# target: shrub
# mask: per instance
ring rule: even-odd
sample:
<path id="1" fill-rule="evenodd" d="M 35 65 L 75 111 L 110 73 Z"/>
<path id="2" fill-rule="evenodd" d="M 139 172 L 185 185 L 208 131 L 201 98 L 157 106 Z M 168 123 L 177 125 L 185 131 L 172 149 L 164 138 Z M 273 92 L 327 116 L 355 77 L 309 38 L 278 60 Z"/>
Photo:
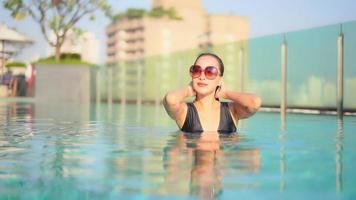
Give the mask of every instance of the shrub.
<path id="1" fill-rule="evenodd" d="M 66 64 L 83 65 L 93 65 L 89 63 L 81 60 L 81 55 L 76 53 L 62 53 L 60 57 L 60 61 L 58 62 L 56 61 L 54 56 L 46 57 L 48 58 L 43 58 L 39 60 L 36 62 L 34 63 L 41 64 Z"/>
<path id="2" fill-rule="evenodd" d="M 14 61 L 16 62 L 11 62 L 6 64 L 5 67 L 9 68 L 14 67 L 26 67 L 26 64 L 22 62 Z"/>
<path id="3" fill-rule="evenodd" d="M 149 11 L 147 11 L 143 9 L 130 8 L 125 11 L 114 16 L 113 19 L 115 21 L 125 19 L 129 19 L 142 18 L 145 16 L 147 16 L 155 18 L 161 18 L 165 16 L 169 17 L 170 19 L 177 20 L 182 20 L 182 18 L 178 16 L 175 9 L 174 8 L 164 9 L 161 5 L 160 7 L 156 7 L 154 8 Z"/>

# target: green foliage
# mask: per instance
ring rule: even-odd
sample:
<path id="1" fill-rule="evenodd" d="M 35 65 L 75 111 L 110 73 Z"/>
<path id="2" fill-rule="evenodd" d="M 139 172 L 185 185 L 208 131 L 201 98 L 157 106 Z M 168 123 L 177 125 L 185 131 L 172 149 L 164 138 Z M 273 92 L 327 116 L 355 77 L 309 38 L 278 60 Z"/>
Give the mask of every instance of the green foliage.
<path id="1" fill-rule="evenodd" d="M 57 61 L 53 58 L 54 59 L 42 59 L 34 63 L 38 64 L 42 64 L 51 65 L 58 64 L 75 65 L 81 65 L 94 66 L 90 63 L 78 60 L 68 59 Z"/>
<path id="2" fill-rule="evenodd" d="M 130 8 L 126 11 L 127 15 L 127 16 L 129 19 L 134 18 L 142 18 L 146 13 L 147 12 L 143 9 L 138 9 Z"/>
<path id="3" fill-rule="evenodd" d="M 76 29 L 80 29 L 76 25 L 83 17 L 88 16 L 92 21 L 95 17 L 95 12 L 99 10 L 103 12 L 107 17 L 112 17 L 112 12 L 111 8 L 107 2 L 109 0 L 32 0 L 34 1 L 26 0 L 2 0 L 1 2 L 5 9 L 11 12 L 12 17 L 16 19 L 22 19 L 29 15 L 35 22 L 39 24 L 42 34 L 49 45 L 56 48 L 57 59 L 59 56 L 60 49 L 66 38 L 68 31 Z M 50 36 L 53 32 L 56 38 L 54 40 L 50 40 Z"/>
<path id="4" fill-rule="evenodd" d="M 175 9 L 174 8 L 166 9 L 162 8 L 164 7 L 156 7 L 149 11 L 147 11 L 143 9 L 130 8 L 125 11 L 126 12 L 120 13 L 119 13 L 113 17 L 114 22 L 115 21 L 125 19 L 139 19 L 144 17 L 147 16 L 155 18 L 161 18 L 166 16 L 170 18 L 171 19 L 177 20 L 181 20 L 182 18 L 178 16 Z"/>
<path id="5" fill-rule="evenodd" d="M 11 62 L 6 64 L 5 67 L 9 68 L 14 67 L 26 67 L 26 64 L 22 62 L 20 62 L 14 61 L 16 62 Z"/>
<path id="6" fill-rule="evenodd" d="M 61 58 L 60 61 L 56 61 L 54 56 L 51 56 L 47 58 L 41 59 L 34 63 L 39 64 L 44 64 L 48 65 L 57 64 L 77 65 L 80 65 L 93 66 L 91 63 L 85 62 L 79 59 L 77 54 L 69 54 L 65 53 L 67 54 L 61 54 Z"/>
<path id="7" fill-rule="evenodd" d="M 125 13 L 119 13 L 117 14 L 113 17 L 112 21 L 117 21 L 121 20 L 125 18 Z"/>
<path id="8" fill-rule="evenodd" d="M 126 18 L 131 19 L 137 18 L 141 18 L 145 16 L 146 14 L 146 10 L 142 9 L 130 8 L 128 9 L 124 12 L 123 13 L 119 13 L 113 17 L 114 21 L 119 20 Z"/>
<path id="9" fill-rule="evenodd" d="M 156 7 L 154 8 L 149 12 L 149 16 L 157 18 L 159 18 L 163 17 L 166 13 L 166 11 L 162 8 L 164 7 Z"/>
<path id="10" fill-rule="evenodd" d="M 61 53 L 60 57 L 60 61 L 56 61 L 55 58 L 55 56 L 51 56 L 46 58 L 41 59 L 34 63 L 39 64 L 44 64 L 48 65 L 57 64 L 78 65 L 94 66 L 96 66 L 92 64 L 81 60 L 81 55 L 77 53 Z"/>
<path id="11" fill-rule="evenodd" d="M 81 55 L 77 53 L 62 53 L 60 56 L 61 59 L 68 59 L 81 60 Z"/>
<path id="12" fill-rule="evenodd" d="M 166 13 L 166 15 L 168 15 L 170 19 L 181 20 L 182 20 L 182 17 L 178 16 L 176 10 L 173 8 L 171 8 L 165 11 Z"/>
<path id="13" fill-rule="evenodd" d="M 24 2 L 21 0 L 7 0 L 3 2 L 3 4 L 4 8 L 10 11 L 12 17 L 18 20 L 23 20 L 28 13 L 28 12 L 24 7 Z"/>
<path id="14" fill-rule="evenodd" d="M 81 55 L 77 53 L 61 53 L 60 56 L 61 61 L 62 59 L 65 60 L 65 59 L 68 60 L 76 60 L 81 61 Z M 54 54 L 53 56 L 50 56 L 46 58 L 40 60 L 50 60 L 55 59 L 55 58 Z"/>

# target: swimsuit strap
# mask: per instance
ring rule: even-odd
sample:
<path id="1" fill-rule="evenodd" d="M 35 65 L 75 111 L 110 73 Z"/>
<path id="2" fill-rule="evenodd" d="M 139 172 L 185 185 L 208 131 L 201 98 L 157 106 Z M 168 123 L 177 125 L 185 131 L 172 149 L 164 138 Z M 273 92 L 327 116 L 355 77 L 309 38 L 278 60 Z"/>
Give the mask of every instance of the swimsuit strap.
<path id="1" fill-rule="evenodd" d="M 220 119 L 218 131 L 220 133 L 229 133 L 236 132 L 236 127 L 231 115 L 228 102 L 221 102 L 220 113 Z"/>
<path id="2" fill-rule="evenodd" d="M 193 103 L 187 103 L 187 112 L 184 124 L 181 130 L 185 132 L 203 132 L 203 131 L 199 118 L 198 113 Z"/>

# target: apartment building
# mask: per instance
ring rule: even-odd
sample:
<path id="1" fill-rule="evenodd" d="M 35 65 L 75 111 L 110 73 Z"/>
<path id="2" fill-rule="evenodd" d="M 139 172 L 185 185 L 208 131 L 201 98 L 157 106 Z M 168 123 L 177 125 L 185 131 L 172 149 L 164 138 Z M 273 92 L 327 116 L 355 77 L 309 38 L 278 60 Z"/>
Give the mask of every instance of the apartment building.
<path id="1" fill-rule="evenodd" d="M 152 0 L 152 8 L 162 8 L 166 10 L 174 9 L 178 18 L 174 19 L 168 16 L 156 17 L 151 17 L 147 15 L 137 18 L 122 18 L 113 22 L 106 28 L 107 38 L 107 63 L 111 64 L 123 61 L 134 61 L 142 59 L 149 56 L 170 54 L 174 52 L 187 50 L 195 48 L 208 49 L 215 45 L 246 39 L 248 36 L 249 27 L 247 19 L 245 17 L 225 15 L 216 15 L 207 13 L 203 6 L 203 0 L 196 0 L 192 1 L 188 0 Z"/>

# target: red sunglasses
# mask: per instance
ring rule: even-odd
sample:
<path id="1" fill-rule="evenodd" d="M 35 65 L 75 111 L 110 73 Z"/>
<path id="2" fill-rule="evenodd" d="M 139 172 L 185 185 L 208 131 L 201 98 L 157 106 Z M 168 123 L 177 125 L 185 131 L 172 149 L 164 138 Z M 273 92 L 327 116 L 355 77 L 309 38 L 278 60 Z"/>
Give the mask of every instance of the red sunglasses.
<path id="1" fill-rule="evenodd" d="M 190 74 L 192 77 L 193 78 L 197 78 L 201 76 L 202 72 L 204 72 L 205 77 L 210 80 L 212 80 L 216 78 L 216 77 L 219 73 L 217 68 L 213 66 L 207 66 L 204 70 L 201 66 L 197 65 L 192 65 L 190 68 Z"/>

